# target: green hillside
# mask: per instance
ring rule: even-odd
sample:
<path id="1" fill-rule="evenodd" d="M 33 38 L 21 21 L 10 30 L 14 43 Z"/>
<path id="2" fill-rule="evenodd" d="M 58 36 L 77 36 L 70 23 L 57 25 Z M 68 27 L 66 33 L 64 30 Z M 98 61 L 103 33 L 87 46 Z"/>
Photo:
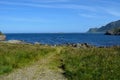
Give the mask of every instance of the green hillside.
<path id="1" fill-rule="evenodd" d="M 111 22 L 106 25 L 99 28 L 92 28 L 87 31 L 91 33 L 92 31 L 92 33 L 97 32 L 103 32 L 112 31 L 116 29 L 119 29 L 120 27 L 120 20 L 112 22 Z"/>

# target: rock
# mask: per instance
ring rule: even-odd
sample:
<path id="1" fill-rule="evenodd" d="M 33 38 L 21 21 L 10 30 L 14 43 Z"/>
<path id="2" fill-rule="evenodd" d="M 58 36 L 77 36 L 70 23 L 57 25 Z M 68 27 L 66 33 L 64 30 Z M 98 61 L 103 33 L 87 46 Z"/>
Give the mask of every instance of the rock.
<path id="1" fill-rule="evenodd" d="M 107 35 L 114 35 L 113 31 L 108 31 L 104 34 Z"/>
<path id="2" fill-rule="evenodd" d="M 9 43 L 18 44 L 27 44 L 23 41 L 19 40 L 9 40 L 5 42 Z"/>
<path id="3" fill-rule="evenodd" d="M 4 35 L 0 35 L 0 41 L 5 41 L 6 40 L 6 36 Z"/>
<path id="4" fill-rule="evenodd" d="M 79 44 L 78 42 L 77 47 L 80 48 L 89 48 L 93 47 L 93 46 L 87 43 L 85 43 Z"/>
<path id="5" fill-rule="evenodd" d="M 83 44 L 79 43 L 75 44 L 70 43 L 72 44 L 68 43 L 64 45 L 66 45 L 66 46 L 79 48 L 90 48 L 94 47 L 94 46 L 87 43 L 81 43 Z"/>
<path id="6" fill-rule="evenodd" d="M 120 28 L 116 28 L 118 29 L 115 29 L 111 31 L 110 30 L 105 33 L 105 35 L 120 35 Z"/>
<path id="7" fill-rule="evenodd" d="M 77 44 L 73 44 L 70 46 L 74 47 L 78 47 L 78 45 Z"/>
<path id="8" fill-rule="evenodd" d="M 40 43 L 38 42 L 33 43 L 36 45 L 40 45 Z"/>

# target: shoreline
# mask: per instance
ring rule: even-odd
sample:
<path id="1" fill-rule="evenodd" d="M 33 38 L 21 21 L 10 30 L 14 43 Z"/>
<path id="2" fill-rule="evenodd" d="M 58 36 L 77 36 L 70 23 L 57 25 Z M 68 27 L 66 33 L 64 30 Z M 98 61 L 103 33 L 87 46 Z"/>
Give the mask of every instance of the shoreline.
<path id="1" fill-rule="evenodd" d="M 29 43 L 31 42 L 26 42 L 22 40 L 7 40 L 3 41 L 0 41 L 1 43 L 5 43 L 16 44 L 27 44 L 36 45 L 49 46 L 55 46 L 53 47 L 60 46 L 72 47 L 79 48 L 105 48 L 116 47 L 120 47 L 120 45 L 115 45 L 109 46 L 105 45 L 107 46 L 102 46 L 94 45 L 87 43 L 71 43 L 57 44 L 44 44 L 39 42 Z"/>

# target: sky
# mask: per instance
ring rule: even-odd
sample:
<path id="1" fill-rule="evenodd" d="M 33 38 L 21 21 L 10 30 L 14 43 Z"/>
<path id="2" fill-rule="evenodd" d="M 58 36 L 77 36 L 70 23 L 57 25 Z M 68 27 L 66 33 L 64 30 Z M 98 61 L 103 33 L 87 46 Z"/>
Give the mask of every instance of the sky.
<path id="1" fill-rule="evenodd" d="M 90 28 L 96 27 L 100 27 L 105 25 L 110 22 L 115 21 L 120 19 L 120 0 L 0 0 L 0 31 L 4 32 L 5 33 L 57 33 L 61 32 L 66 33 L 76 32 L 78 33 L 85 32 Z"/>

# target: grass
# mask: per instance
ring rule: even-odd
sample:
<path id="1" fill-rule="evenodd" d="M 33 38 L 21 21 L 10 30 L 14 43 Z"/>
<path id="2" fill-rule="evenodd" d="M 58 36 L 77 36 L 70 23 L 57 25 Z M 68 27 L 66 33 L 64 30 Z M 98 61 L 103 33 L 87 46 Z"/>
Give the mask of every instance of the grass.
<path id="1" fill-rule="evenodd" d="M 68 77 L 68 80 L 120 80 L 120 47 L 102 48 L 88 48 L 84 49 L 78 48 L 69 47 L 61 46 L 56 47 L 46 46 L 37 45 L 23 44 L 16 44 L 0 43 L 0 75 L 7 73 L 9 73 L 14 70 L 18 68 L 22 68 L 23 67 L 31 64 L 43 58 L 45 58 L 45 56 L 49 56 L 52 54 L 53 56 L 50 62 L 47 66 L 52 69 L 57 69 L 61 68 L 64 70 L 64 74 L 67 79 Z"/>
<path id="2" fill-rule="evenodd" d="M 62 53 L 63 62 L 65 73 L 64 72 L 65 76 L 69 79 L 67 80 L 120 80 L 120 48 L 99 48 L 83 49 L 77 49 L 71 48 L 67 48 L 63 50 Z"/>
<path id="3" fill-rule="evenodd" d="M 14 70 L 14 69 L 23 67 L 32 63 L 42 58 L 46 55 L 51 52 L 53 52 L 56 50 L 53 48 L 51 48 L 47 46 L 45 47 L 44 45 L 43 47 L 36 45 L 32 45 L 16 44 L 8 44 L 8 43 L 6 44 L 0 43 L 0 74 L 8 73 Z"/>

